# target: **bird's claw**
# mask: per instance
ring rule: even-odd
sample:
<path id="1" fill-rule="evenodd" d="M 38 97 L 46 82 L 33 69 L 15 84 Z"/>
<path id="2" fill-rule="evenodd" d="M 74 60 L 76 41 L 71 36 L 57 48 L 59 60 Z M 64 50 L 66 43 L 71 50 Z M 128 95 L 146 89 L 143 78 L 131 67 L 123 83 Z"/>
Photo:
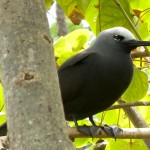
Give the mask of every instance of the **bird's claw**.
<path id="1" fill-rule="evenodd" d="M 89 126 L 83 125 L 85 126 L 79 126 L 78 125 L 77 130 L 87 135 L 92 137 L 93 138 L 95 134 L 96 134 L 100 127 L 96 126 Z"/>
<path id="2" fill-rule="evenodd" d="M 114 138 L 115 138 L 115 141 L 118 134 L 119 136 L 120 132 L 123 132 L 123 130 L 117 126 L 115 125 L 109 126 L 105 124 L 104 126 L 101 126 L 101 129 L 106 133 L 110 135 Z"/>
<path id="3" fill-rule="evenodd" d="M 99 129 L 101 129 L 106 133 L 110 135 L 114 138 L 115 138 L 115 141 L 118 134 L 119 136 L 120 132 L 124 131 L 122 129 L 115 125 L 109 126 L 105 124 L 104 126 L 99 126 L 101 127 L 97 126 L 85 126 L 87 125 L 79 126 L 78 125 L 77 130 L 87 135 L 92 137 L 93 138 L 95 134 L 99 132 Z"/>

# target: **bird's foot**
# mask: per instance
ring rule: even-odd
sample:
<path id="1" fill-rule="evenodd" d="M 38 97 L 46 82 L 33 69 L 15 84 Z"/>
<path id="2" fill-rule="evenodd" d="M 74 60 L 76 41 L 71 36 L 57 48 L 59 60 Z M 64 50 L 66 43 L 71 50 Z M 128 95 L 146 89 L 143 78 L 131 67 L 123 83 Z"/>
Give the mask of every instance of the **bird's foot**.
<path id="1" fill-rule="evenodd" d="M 97 132 L 98 134 L 100 130 L 98 129 L 102 129 L 105 133 L 110 135 L 116 140 L 117 135 L 121 134 L 119 133 L 123 131 L 122 129 L 115 125 L 109 126 L 105 124 L 104 126 L 85 126 L 87 125 L 79 126 L 78 125 L 77 130 L 87 135 L 92 137 L 92 139 Z"/>
<path id="2" fill-rule="evenodd" d="M 92 137 L 93 138 L 95 134 L 96 134 L 100 127 L 96 126 L 90 126 L 82 125 L 84 126 L 79 126 L 78 125 L 77 130 L 87 135 Z"/>
<path id="3" fill-rule="evenodd" d="M 115 125 L 109 126 L 106 124 L 103 126 L 101 126 L 101 129 L 106 133 L 110 135 L 114 138 L 115 138 L 115 141 L 117 136 L 118 134 L 119 136 L 120 132 L 123 132 L 123 130 L 117 126 Z"/>

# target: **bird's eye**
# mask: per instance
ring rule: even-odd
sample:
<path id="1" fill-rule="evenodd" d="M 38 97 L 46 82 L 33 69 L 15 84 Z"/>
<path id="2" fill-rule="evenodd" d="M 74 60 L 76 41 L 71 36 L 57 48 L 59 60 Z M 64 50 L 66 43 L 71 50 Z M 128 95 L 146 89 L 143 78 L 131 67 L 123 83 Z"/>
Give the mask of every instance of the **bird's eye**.
<path id="1" fill-rule="evenodd" d="M 114 35 L 114 39 L 117 41 L 121 41 L 125 38 L 123 36 L 119 35 Z"/>

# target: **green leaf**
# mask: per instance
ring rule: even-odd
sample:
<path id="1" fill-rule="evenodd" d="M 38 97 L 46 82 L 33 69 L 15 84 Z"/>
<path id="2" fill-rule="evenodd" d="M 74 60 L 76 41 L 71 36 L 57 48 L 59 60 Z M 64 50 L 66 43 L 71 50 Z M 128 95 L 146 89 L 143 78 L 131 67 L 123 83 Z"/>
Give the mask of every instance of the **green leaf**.
<path id="1" fill-rule="evenodd" d="M 4 105 L 4 98 L 3 91 L 2 84 L 0 84 L 0 125 L 4 123 L 5 121 L 6 123 L 6 115 Z"/>
<path id="2" fill-rule="evenodd" d="M 123 95 L 122 97 L 124 101 L 125 100 L 127 102 L 133 102 L 137 101 L 141 99 L 146 95 L 148 88 L 148 76 L 144 72 L 140 70 L 135 68 L 134 71 L 134 73 L 132 81 L 130 85 Z"/>
<path id="3" fill-rule="evenodd" d="M 122 109 L 118 110 L 120 109 L 116 109 L 114 110 L 110 110 L 105 112 L 105 116 L 103 116 L 104 117 L 103 120 L 101 120 L 102 118 L 102 113 L 99 113 L 95 115 L 97 118 L 96 120 L 99 120 L 97 121 L 97 125 L 98 125 L 102 122 L 102 125 L 106 124 L 109 125 L 117 125 L 121 127 L 121 128 L 125 128 L 123 127 L 128 128 L 129 126 L 129 120 L 126 116 L 123 110 Z"/>
<path id="4" fill-rule="evenodd" d="M 64 0 L 57 0 L 57 2 L 61 7 L 64 11 L 65 13 L 75 25 L 81 24 L 79 23 L 83 20 L 81 19 L 84 19 L 84 15 L 89 2 L 91 1 L 89 0 L 83 0 L 85 1 L 79 0 L 66 0 L 68 1 Z"/>
<path id="5" fill-rule="evenodd" d="M 65 37 L 60 37 L 56 43 L 54 44 L 55 56 L 56 57 L 60 57 L 64 54 L 62 53 L 72 52 L 72 48 L 70 44 Z"/>
<path id="6" fill-rule="evenodd" d="M 78 51 L 82 50 L 84 45 L 90 37 L 91 34 L 89 30 L 83 29 L 80 29 L 76 30 L 66 35 L 65 37 L 70 44 L 72 48 L 73 51 Z"/>
<path id="7" fill-rule="evenodd" d="M 58 58 L 57 61 L 56 61 L 58 66 L 60 66 L 68 59 L 74 55 L 78 53 L 72 52 L 65 52 L 61 55 L 62 56 Z"/>
<path id="8" fill-rule="evenodd" d="M 143 71 L 143 72 L 147 74 L 148 78 L 148 84 L 150 80 L 150 68 L 145 68 L 141 70 Z M 147 97 L 145 97 L 143 98 L 147 101 L 150 101 L 150 95 L 149 97 L 150 91 L 150 84 L 149 84 L 147 93 Z"/>
<path id="9" fill-rule="evenodd" d="M 85 18 L 85 20 L 89 23 L 92 30 L 96 35 L 102 30 L 116 26 L 125 26 L 125 27 L 130 29 L 131 31 L 131 28 L 128 21 L 125 19 L 124 15 L 121 10 L 118 6 L 116 2 L 112 0 L 107 0 L 109 1 L 104 0 L 98 1 L 100 0 L 88 0 L 84 1 L 76 0 L 68 0 L 67 2 L 64 0 L 57 0 L 58 3 L 62 8 L 67 16 L 74 22 L 74 21 L 77 22 L 76 20 L 81 20 Z M 125 0 L 120 0 L 120 2 L 122 6 L 128 15 L 131 20 L 133 16 L 134 15 L 130 13 L 129 1 L 128 0 L 124 1 Z M 113 13 L 110 12 L 114 11 L 113 12 Z M 72 15 L 73 17 L 73 18 L 71 17 Z"/>
<path id="10" fill-rule="evenodd" d="M 98 15 L 99 17 L 100 6 L 98 0 L 94 0 L 90 1 L 90 2 L 87 7 L 85 14 L 85 19 L 89 24 L 92 31 L 97 35 L 97 31 L 98 33 L 100 32 L 95 29 L 97 29 L 96 25 L 97 27 Z"/>
<path id="11" fill-rule="evenodd" d="M 109 144 L 107 145 L 107 149 L 105 150 L 118 150 L 116 149 L 123 150 L 147 150 L 147 148 L 142 140 L 123 140 L 125 139 L 120 140 L 116 140 L 116 141 L 113 139 L 108 139 Z"/>
<path id="12" fill-rule="evenodd" d="M 89 38 L 91 34 L 89 33 L 91 32 L 85 29 L 79 29 L 77 30 L 76 30 L 70 33 L 64 37 L 60 37 L 58 41 L 54 44 L 55 57 L 57 57 L 57 62 L 58 66 L 59 66 L 70 57 L 76 54 L 80 51 L 84 49 L 84 46 L 87 41 Z"/>
<path id="13" fill-rule="evenodd" d="M 144 40 L 148 40 L 149 38 L 149 29 L 148 25 L 150 25 L 146 22 L 142 22 L 144 23 L 139 22 L 137 26 L 137 29 L 143 41 Z"/>
<path id="14" fill-rule="evenodd" d="M 87 144 L 92 142 L 92 138 L 75 138 L 74 143 L 76 148 L 80 148 L 86 145 L 87 145 Z"/>
<path id="15" fill-rule="evenodd" d="M 45 3 L 46 9 L 50 9 L 51 6 L 53 2 L 53 0 L 45 0 Z"/>
<path id="16" fill-rule="evenodd" d="M 94 2 L 92 1 L 90 2 L 94 4 L 89 4 L 89 7 L 87 8 L 86 15 L 86 20 L 88 21 L 93 32 L 97 35 L 99 34 L 99 32 L 105 29 L 110 28 L 116 26 L 123 26 L 131 30 L 131 28 L 128 22 L 124 16 L 124 15 L 121 11 L 121 10 L 118 6 L 115 1 L 111 0 L 105 1 L 107 0 L 101 0 L 99 4 L 99 1 L 94 0 Z M 130 18 L 132 18 L 132 16 L 130 12 L 129 5 L 129 4 L 128 0 L 124 1 L 125 0 L 120 0 L 120 2 L 122 6 L 125 10 L 129 17 Z M 93 12 L 95 13 L 90 13 Z M 111 13 L 112 12 L 114 13 Z"/>
<path id="17" fill-rule="evenodd" d="M 148 40 L 150 35 L 149 31 L 150 27 L 150 5 L 149 1 L 145 1 L 143 4 L 143 0 L 133 0 L 131 1 L 130 2 L 130 6 L 132 9 L 134 16 L 133 20 L 135 25 L 143 40 Z"/>
<path id="18" fill-rule="evenodd" d="M 138 10 L 142 11 L 147 9 L 150 8 L 150 4 L 149 1 L 142 2 L 144 1 L 142 0 L 133 0 L 131 1 L 130 2 L 130 7 L 134 10 Z"/>
<path id="19" fill-rule="evenodd" d="M 102 1 L 96 0 L 88 0 L 84 1 L 76 0 L 68 0 L 66 3 L 66 0 L 57 0 L 57 1 L 64 11 L 67 16 L 76 24 L 80 23 L 82 19 L 85 19 L 90 25 L 90 27 L 95 34 L 98 35 L 100 31 L 104 30 L 105 29 L 117 26 L 122 26 L 128 28 L 134 34 L 133 30 L 129 22 L 126 18 L 122 10 L 118 4 L 115 1 L 111 0 L 105 1 L 107 0 L 100 0 Z M 120 3 L 125 12 L 133 23 L 138 31 L 141 35 L 142 39 L 148 39 L 150 27 L 150 4 L 148 1 L 143 3 L 143 0 L 135 0 L 131 1 L 127 0 L 119 0 Z"/>

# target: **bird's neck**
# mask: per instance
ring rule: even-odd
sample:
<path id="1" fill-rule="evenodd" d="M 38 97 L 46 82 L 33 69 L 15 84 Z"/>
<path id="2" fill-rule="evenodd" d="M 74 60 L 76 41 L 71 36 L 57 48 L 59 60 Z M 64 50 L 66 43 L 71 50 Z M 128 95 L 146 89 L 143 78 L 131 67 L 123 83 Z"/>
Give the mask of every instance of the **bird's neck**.
<path id="1" fill-rule="evenodd" d="M 129 57 L 130 59 L 130 53 L 127 52 L 122 50 L 123 49 L 117 48 L 112 48 L 114 47 L 110 48 L 108 45 L 108 47 L 106 46 L 104 47 L 102 46 L 98 48 L 97 45 L 95 45 L 91 46 L 88 50 L 87 48 L 87 52 L 92 53 L 96 53 L 100 55 L 101 57 L 102 58 L 107 59 L 114 58 L 112 59 L 117 59 L 121 58 L 120 59 Z"/>

